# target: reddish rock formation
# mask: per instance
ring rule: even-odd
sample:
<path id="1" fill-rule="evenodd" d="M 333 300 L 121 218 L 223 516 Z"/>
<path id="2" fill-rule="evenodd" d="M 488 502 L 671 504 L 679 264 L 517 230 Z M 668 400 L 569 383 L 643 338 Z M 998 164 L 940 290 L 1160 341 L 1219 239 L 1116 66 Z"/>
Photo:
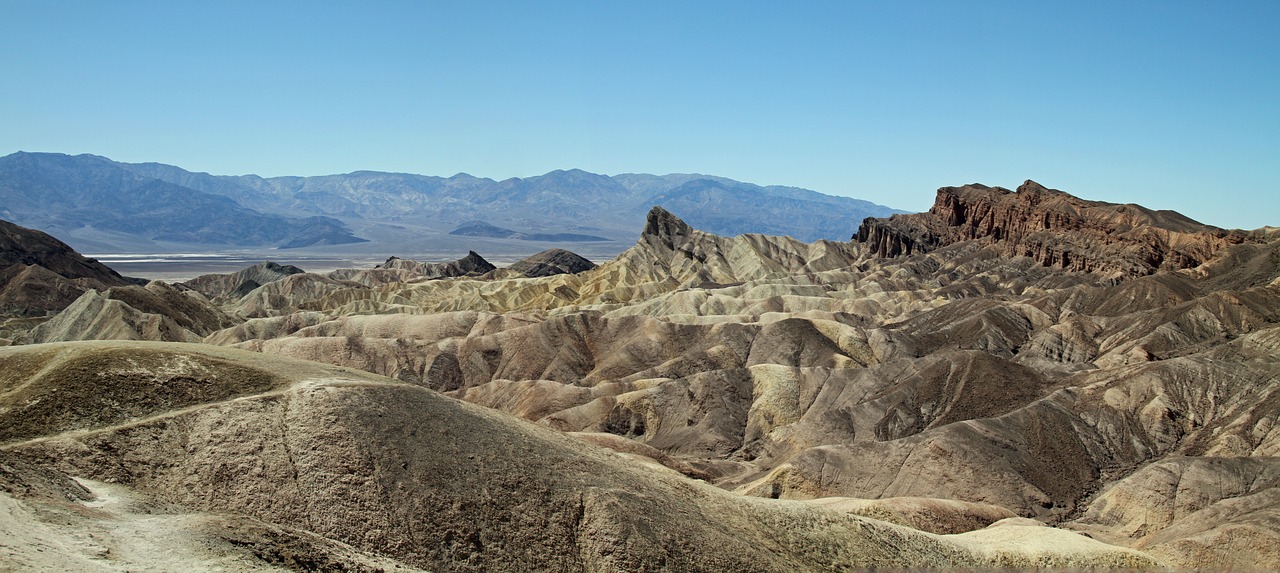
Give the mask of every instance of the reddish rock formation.
<path id="1" fill-rule="evenodd" d="M 1137 205 L 1087 201 L 1028 180 L 1015 191 L 976 184 L 939 189 L 934 205 L 928 212 L 880 219 L 870 218 L 863 221 L 854 239 L 869 245 L 878 257 L 895 257 L 927 252 L 963 241 L 978 240 L 993 243 L 1006 256 L 1028 256 L 1046 266 L 1125 277 L 1143 276 L 1162 270 L 1197 267 L 1228 245 L 1264 241 L 1261 233 L 1224 229 L 1202 224 L 1173 211 L 1153 211 Z"/>

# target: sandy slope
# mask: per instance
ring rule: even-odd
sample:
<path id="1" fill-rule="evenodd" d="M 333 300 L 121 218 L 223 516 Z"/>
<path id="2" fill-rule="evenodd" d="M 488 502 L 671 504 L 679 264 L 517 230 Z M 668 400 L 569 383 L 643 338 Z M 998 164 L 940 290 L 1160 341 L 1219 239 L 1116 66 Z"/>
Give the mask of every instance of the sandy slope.
<path id="1" fill-rule="evenodd" d="M 92 517 L 49 537 L 62 545 L 59 560 L 91 559 L 100 545 L 121 559 L 145 567 L 189 559 L 215 566 L 229 559 L 217 543 L 203 542 L 207 513 L 227 516 L 214 527 L 218 537 L 244 547 L 243 537 L 270 538 L 264 530 L 292 532 L 280 546 L 359 564 L 373 551 L 409 565 L 442 570 L 682 570 L 785 571 L 882 566 L 972 566 L 1038 563 L 1045 552 L 977 539 L 941 537 L 800 502 L 745 498 L 501 413 L 446 398 L 421 387 L 352 372 L 336 378 L 331 367 L 196 345 L 141 343 L 80 343 L 3 350 L 0 359 L 60 360 L 63 366 L 97 358 L 104 344 L 135 351 L 135 360 L 154 352 L 158 366 L 177 354 L 198 362 L 214 357 L 248 368 L 265 368 L 284 374 L 286 385 L 210 402 L 163 409 L 123 421 L 94 414 L 59 419 L 46 435 L 11 440 L 1 448 L 25 463 L 85 479 Z M 1137 553 L 1088 541 L 1051 561 L 1067 565 L 1130 565 L 1153 562 Z M 182 509 L 179 515 L 152 515 L 136 510 L 135 495 L 122 485 L 144 494 L 146 499 Z M 32 510 L 10 510 L 8 523 L 40 522 Z M 143 538 L 177 549 L 172 556 L 159 555 Z M 95 532 L 98 545 L 69 545 Z M 124 386 L 115 397 L 123 400 L 139 391 Z M 9 501 L 11 507 L 30 507 L 31 501 Z M 146 537 L 151 528 L 165 532 L 165 537 Z M 279 550 L 254 554 L 269 561 Z M 196 382 L 220 384 L 212 375 Z M 24 384 L 10 378 L 9 389 Z"/>

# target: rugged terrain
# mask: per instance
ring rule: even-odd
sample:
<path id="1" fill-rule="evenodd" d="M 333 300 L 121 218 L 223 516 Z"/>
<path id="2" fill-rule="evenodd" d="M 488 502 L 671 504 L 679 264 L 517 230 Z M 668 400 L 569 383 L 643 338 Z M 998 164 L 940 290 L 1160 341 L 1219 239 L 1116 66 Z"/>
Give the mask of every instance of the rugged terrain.
<path id="1" fill-rule="evenodd" d="M 136 283 L 92 259 L 85 258 L 64 243 L 40 231 L 25 228 L 0 220 L 0 341 L 8 340 L 15 334 L 39 322 L 42 317 L 63 310 L 91 289 L 107 289 Z"/>
<path id="2" fill-rule="evenodd" d="M 977 566 L 997 564 L 1136 565 L 1152 563 L 1146 556 L 1067 533 L 1074 545 L 1049 550 L 1010 547 L 1009 538 L 1044 535 L 1048 528 L 1012 522 L 988 536 L 939 536 L 860 517 L 838 507 L 744 497 L 687 478 L 636 456 L 624 456 L 535 424 L 448 398 L 425 388 L 346 369 L 214 347 L 151 343 L 73 343 L 9 349 L 0 354 L 4 364 L 3 502 L 8 510 L 0 525 L 15 534 L 33 526 L 55 533 L 9 547 L 6 562 L 36 568 L 53 563 L 83 569 L 183 564 L 374 570 L 379 561 L 434 570 L 529 570 L 600 571 L 675 570 L 787 571 L 879 566 Z M 180 542 L 165 564 L 157 546 L 174 538 Z"/>
<path id="3" fill-rule="evenodd" d="M 1179 214 L 1084 200 L 1028 181 L 1016 191 L 975 185 L 942 189 L 929 213 L 865 220 L 850 242 L 706 234 L 662 208 L 651 209 L 636 245 L 598 267 L 558 250 L 498 269 L 474 252 L 449 264 L 393 258 L 378 268 L 319 274 L 268 264 L 179 284 L 121 285 L 87 291 L 59 314 L 11 335 L 21 346 L 0 352 L 0 412 L 10 523 L 36 522 L 71 540 L 138 517 L 136 512 L 84 513 L 106 493 L 160 503 L 213 558 L 292 568 L 305 559 L 371 569 L 385 563 L 436 570 L 821 570 L 868 567 L 1110 566 L 1275 567 L 1280 521 L 1280 237 L 1273 230 L 1231 231 L 1205 226 Z M 69 559 L 110 559 L 68 542 L 54 553 Z"/>

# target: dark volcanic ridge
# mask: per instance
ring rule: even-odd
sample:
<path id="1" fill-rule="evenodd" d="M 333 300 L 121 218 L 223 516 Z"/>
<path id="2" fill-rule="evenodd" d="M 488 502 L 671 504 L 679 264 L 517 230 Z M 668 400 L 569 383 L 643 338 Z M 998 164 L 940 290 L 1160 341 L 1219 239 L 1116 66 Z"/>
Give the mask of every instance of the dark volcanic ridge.
<path id="1" fill-rule="evenodd" d="M 384 263 L 376 268 L 385 269 L 395 269 L 408 270 L 427 278 L 441 278 L 482 275 L 498 268 L 473 251 L 469 251 L 465 257 L 449 263 L 424 263 L 396 257 L 391 257 Z"/>
<path id="2" fill-rule="evenodd" d="M 228 297 L 240 298 L 265 284 L 279 280 L 291 275 L 303 273 L 303 269 L 290 265 L 282 265 L 269 261 L 266 261 L 231 274 L 213 274 L 203 275 L 182 283 L 179 285 L 199 292 L 210 299 L 218 299 Z"/>

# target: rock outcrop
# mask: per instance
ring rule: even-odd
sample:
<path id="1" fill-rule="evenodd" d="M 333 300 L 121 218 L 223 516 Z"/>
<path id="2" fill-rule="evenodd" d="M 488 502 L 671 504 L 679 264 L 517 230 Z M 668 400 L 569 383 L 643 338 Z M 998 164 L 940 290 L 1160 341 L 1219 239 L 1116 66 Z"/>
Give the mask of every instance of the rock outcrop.
<path id="1" fill-rule="evenodd" d="M 1015 191 L 977 184 L 939 189 L 934 205 L 927 213 L 865 219 L 854 238 L 870 247 L 879 257 L 890 257 L 923 253 L 962 241 L 981 240 L 994 244 L 1007 256 L 1028 256 L 1046 265 L 1074 271 L 1097 272 L 1118 277 L 1144 276 L 1160 270 L 1174 270 L 1194 267 L 1213 258 L 1227 246 L 1249 242 L 1263 242 L 1260 234 L 1241 231 L 1229 231 L 1205 225 L 1172 211 L 1154 211 L 1135 205 L 1123 205 L 1084 200 L 1028 180 Z"/>
<path id="2" fill-rule="evenodd" d="M 391 257 L 384 263 L 376 268 L 387 269 L 401 269 L 410 271 L 418 276 L 431 279 L 472 275 L 481 275 L 497 268 L 472 250 L 467 255 L 455 261 L 447 263 L 426 263 L 395 257 Z"/>
<path id="3" fill-rule="evenodd" d="M 511 264 L 507 268 L 528 277 L 541 277 L 559 274 L 576 274 L 596 268 L 596 264 L 572 252 L 562 249 L 549 249 L 536 254 Z"/>

